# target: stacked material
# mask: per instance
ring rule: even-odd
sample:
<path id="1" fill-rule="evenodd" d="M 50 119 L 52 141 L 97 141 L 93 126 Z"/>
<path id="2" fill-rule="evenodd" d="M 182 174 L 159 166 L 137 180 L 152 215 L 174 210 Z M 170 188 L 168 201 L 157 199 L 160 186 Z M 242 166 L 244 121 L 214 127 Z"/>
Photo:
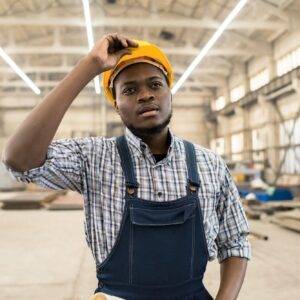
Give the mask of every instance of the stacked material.
<path id="1" fill-rule="evenodd" d="M 83 209 L 83 202 L 84 204 L 83 196 L 78 193 L 71 191 L 69 191 L 66 195 L 62 195 L 56 198 L 53 202 L 50 203 L 45 207 L 49 210 L 79 210 Z"/>
<path id="2" fill-rule="evenodd" d="M 300 233 L 300 209 L 295 209 L 295 210 L 287 212 L 279 213 L 274 216 L 271 220 L 271 222 L 281 226 L 288 229 L 295 231 Z"/>
<path id="3" fill-rule="evenodd" d="M 285 228 L 295 231 L 300 232 L 300 198 L 296 198 L 292 201 L 287 202 L 283 201 L 271 202 L 263 203 L 257 200 L 247 200 L 243 199 L 243 203 L 245 211 L 248 217 L 252 219 L 260 219 L 264 218 L 269 221 L 273 223 L 277 224 Z"/>
<path id="4" fill-rule="evenodd" d="M 0 192 L 0 202 L 2 202 L 2 209 L 38 209 L 43 208 L 45 204 L 50 202 L 63 192 L 62 191 L 42 190 L 30 191 L 29 189 L 24 191 L 6 192 Z"/>

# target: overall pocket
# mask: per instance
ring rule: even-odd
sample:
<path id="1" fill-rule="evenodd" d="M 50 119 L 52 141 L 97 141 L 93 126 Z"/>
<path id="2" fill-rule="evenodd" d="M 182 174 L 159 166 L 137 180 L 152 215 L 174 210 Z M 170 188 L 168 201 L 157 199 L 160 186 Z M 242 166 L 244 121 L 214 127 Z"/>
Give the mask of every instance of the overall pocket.
<path id="1" fill-rule="evenodd" d="M 151 286 L 159 286 L 177 284 L 192 278 L 192 268 L 194 257 L 195 225 L 195 204 L 188 204 L 181 207 L 171 208 L 130 208 L 131 231 L 130 236 L 131 271 L 132 284 Z"/>

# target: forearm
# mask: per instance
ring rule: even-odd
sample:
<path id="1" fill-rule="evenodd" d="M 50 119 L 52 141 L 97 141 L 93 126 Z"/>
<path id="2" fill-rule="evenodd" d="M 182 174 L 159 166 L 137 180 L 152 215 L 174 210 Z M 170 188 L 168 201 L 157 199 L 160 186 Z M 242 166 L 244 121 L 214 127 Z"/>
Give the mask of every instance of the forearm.
<path id="1" fill-rule="evenodd" d="M 36 106 L 21 124 L 15 134 L 9 140 L 4 150 L 3 157 L 4 162 L 16 170 L 23 171 L 42 165 L 45 159 L 48 147 L 54 136 L 61 122 L 64 115 L 71 104 L 78 94 L 97 73 L 93 60 L 88 55 L 82 59 L 68 75 L 43 99 L 41 103 Z"/>
<path id="2" fill-rule="evenodd" d="M 219 290 L 217 295 L 216 300 L 236 300 L 240 290 L 245 276 L 247 265 L 247 259 L 238 257 L 230 257 L 226 259 L 221 263 L 221 280 Z"/>

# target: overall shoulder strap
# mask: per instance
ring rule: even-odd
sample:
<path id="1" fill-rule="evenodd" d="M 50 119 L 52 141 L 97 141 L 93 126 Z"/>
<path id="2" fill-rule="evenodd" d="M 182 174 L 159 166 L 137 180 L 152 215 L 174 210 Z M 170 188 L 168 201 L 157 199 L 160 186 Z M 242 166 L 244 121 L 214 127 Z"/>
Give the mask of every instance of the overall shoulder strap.
<path id="1" fill-rule="evenodd" d="M 197 165 L 196 158 L 195 149 L 193 144 L 187 141 L 184 141 L 185 150 L 186 154 L 186 158 L 188 170 L 188 174 L 189 184 L 192 186 L 200 187 L 200 182 Z"/>
<path id="2" fill-rule="evenodd" d="M 127 142 L 126 138 L 123 134 L 123 136 L 117 137 L 116 142 L 118 152 L 120 156 L 122 169 L 125 177 L 126 185 L 127 189 L 133 188 L 134 189 L 138 188 L 138 182 L 137 182 L 135 173 L 131 156 L 129 148 Z"/>

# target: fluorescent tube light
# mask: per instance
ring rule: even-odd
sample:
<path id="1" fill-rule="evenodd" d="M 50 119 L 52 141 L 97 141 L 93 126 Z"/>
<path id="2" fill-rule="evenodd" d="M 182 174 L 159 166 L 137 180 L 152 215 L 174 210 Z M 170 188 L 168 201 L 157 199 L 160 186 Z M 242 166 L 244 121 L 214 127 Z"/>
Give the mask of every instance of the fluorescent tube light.
<path id="1" fill-rule="evenodd" d="M 188 77 L 202 60 L 208 52 L 213 46 L 222 34 L 227 27 L 241 10 L 244 6 L 248 0 L 240 0 L 238 4 L 236 6 L 220 26 L 211 38 L 200 52 L 192 62 L 177 82 L 172 89 L 172 94 L 175 94 L 177 91 Z"/>
<path id="2" fill-rule="evenodd" d="M 87 35 L 89 51 L 90 50 L 93 48 L 94 44 L 94 40 L 92 27 L 91 16 L 90 11 L 89 0 L 82 0 L 83 7 L 86 25 Z M 96 94 L 100 94 L 101 93 L 100 86 L 99 76 L 96 76 L 94 79 L 95 88 Z"/>
<path id="3" fill-rule="evenodd" d="M 17 65 L 6 53 L 0 46 L 0 57 L 2 57 L 11 68 L 22 78 L 25 82 L 36 94 L 40 94 L 41 92 L 40 90 L 33 82 Z"/>

